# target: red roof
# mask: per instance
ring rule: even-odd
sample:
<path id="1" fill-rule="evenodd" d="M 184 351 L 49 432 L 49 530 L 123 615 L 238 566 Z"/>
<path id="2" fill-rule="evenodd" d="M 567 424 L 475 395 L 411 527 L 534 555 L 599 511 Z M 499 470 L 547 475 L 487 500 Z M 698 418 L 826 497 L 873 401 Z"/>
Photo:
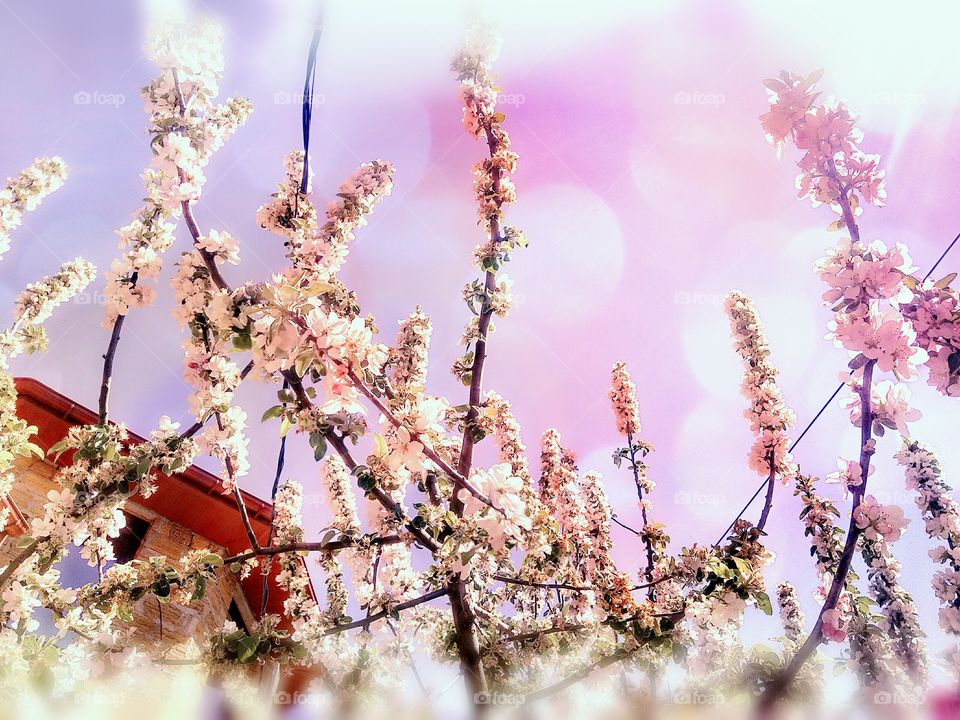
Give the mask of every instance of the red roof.
<path id="1" fill-rule="evenodd" d="M 218 477 L 196 466 L 169 477 L 158 473 L 157 491 L 148 498 L 135 496 L 135 501 L 142 506 L 191 530 L 209 540 L 225 547 L 230 554 L 239 554 L 250 548 L 250 544 L 233 495 L 224 495 Z M 16 378 L 18 416 L 39 429 L 34 441 L 45 451 L 64 438 L 70 426 L 94 424 L 99 420 L 97 414 L 36 380 L 29 378 Z M 270 531 L 271 504 L 246 492 L 241 492 L 255 535 L 265 545 Z M 263 584 L 262 575 L 256 568 L 242 585 L 252 611 L 259 617 Z M 267 609 L 268 613 L 282 614 L 282 605 L 288 594 L 275 583 L 276 572 L 270 578 L 271 586 Z M 70 456 L 66 452 L 59 460 L 58 465 L 68 464 Z M 142 437 L 130 433 L 130 442 L 145 442 Z"/>

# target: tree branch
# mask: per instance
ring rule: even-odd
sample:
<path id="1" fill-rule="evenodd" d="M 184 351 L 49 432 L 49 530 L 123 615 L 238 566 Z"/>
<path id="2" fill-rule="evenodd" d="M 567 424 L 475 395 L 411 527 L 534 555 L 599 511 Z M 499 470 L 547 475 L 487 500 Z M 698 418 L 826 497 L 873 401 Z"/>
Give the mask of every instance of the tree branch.
<path id="1" fill-rule="evenodd" d="M 759 706 L 762 711 L 766 711 L 782 697 L 799 671 L 823 640 L 822 631 L 824 614 L 835 608 L 843 591 L 857 543 L 862 532 L 855 520 L 857 510 L 866 491 L 872 453 L 869 445 L 872 435 L 872 422 L 871 389 L 873 372 L 876 361 L 871 360 L 864 367 L 862 384 L 859 390 L 861 405 L 861 441 L 860 464 L 862 481 L 853 491 L 852 506 L 846 541 L 829 590 L 812 631 L 785 669 L 774 679 L 760 698 Z"/>
<path id="2" fill-rule="evenodd" d="M 525 696 L 525 702 L 533 702 L 555 694 L 586 678 L 595 671 L 628 659 L 632 654 L 625 650 L 618 650 L 575 672 L 562 680 Z"/>
<path id="3" fill-rule="evenodd" d="M 324 631 L 323 635 L 330 635 L 364 627 L 372 623 L 402 611 L 433 600 L 446 594 L 446 589 L 437 589 L 416 598 L 400 603 L 389 610 L 383 610 L 356 621 L 330 628 Z"/>
<path id="4" fill-rule="evenodd" d="M 240 554 L 225 558 L 223 564 L 228 564 L 245 561 L 256 557 L 269 556 L 291 552 L 330 552 L 354 547 L 358 544 L 355 539 L 346 538 L 338 540 L 325 542 L 308 542 L 294 543 L 277 546 L 263 547 Z M 373 545 L 381 545 L 396 544 L 402 542 L 401 537 L 394 535 L 370 539 Z"/>

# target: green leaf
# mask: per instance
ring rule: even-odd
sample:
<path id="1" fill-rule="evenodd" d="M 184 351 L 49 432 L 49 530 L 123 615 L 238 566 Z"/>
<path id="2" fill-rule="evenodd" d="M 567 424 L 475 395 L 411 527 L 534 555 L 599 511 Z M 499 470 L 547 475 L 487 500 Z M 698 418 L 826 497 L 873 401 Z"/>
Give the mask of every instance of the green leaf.
<path id="1" fill-rule="evenodd" d="M 193 592 L 191 596 L 191 602 L 196 602 L 203 598 L 205 594 L 206 584 L 206 578 L 202 576 L 197 578 Z"/>
<path id="2" fill-rule="evenodd" d="M 219 567 L 223 566 L 224 562 L 223 558 L 219 554 L 213 553 L 208 553 L 202 558 L 202 562 L 207 565 L 214 567 Z"/>
<path id="3" fill-rule="evenodd" d="M 237 646 L 237 658 L 239 662 L 246 662 L 252 658 L 256 653 L 259 642 L 258 638 L 250 636 L 247 636 L 238 641 Z"/>
<path id="4" fill-rule="evenodd" d="M 761 592 L 755 595 L 755 601 L 758 608 L 764 612 L 768 616 L 772 615 L 773 610 L 771 600 L 767 593 Z"/>
<path id="5" fill-rule="evenodd" d="M 300 377 L 304 377 L 307 371 L 313 363 L 314 358 L 312 353 L 304 353 L 297 357 L 294 367 L 296 374 Z"/>
<path id="6" fill-rule="evenodd" d="M 233 347 L 237 350 L 243 351 L 252 349 L 253 346 L 251 336 L 247 333 L 239 333 L 234 335 L 232 339 Z"/>
<path id="7" fill-rule="evenodd" d="M 262 415 L 261 422 L 265 422 L 271 419 L 279 417 L 283 415 L 286 409 L 281 405 L 276 405 L 267 409 Z"/>
<path id="8" fill-rule="evenodd" d="M 327 451 L 327 441 L 322 433 L 315 432 L 310 434 L 309 443 L 314 452 L 314 457 L 316 461 L 320 461 L 325 455 Z"/>
<path id="9" fill-rule="evenodd" d="M 58 460 L 61 454 L 66 451 L 69 447 L 66 439 L 56 443 L 48 449 L 48 454 L 55 454 L 55 460 Z"/>

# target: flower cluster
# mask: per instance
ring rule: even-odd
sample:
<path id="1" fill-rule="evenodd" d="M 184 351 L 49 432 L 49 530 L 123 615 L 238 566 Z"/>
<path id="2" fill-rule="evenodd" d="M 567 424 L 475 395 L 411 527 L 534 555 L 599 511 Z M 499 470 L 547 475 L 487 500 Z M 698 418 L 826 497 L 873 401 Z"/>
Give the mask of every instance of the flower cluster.
<path id="1" fill-rule="evenodd" d="M 863 468 L 858 460 L 846 460 L 841 458 L 837 460 L 837 471 L 826 476 L 825 481 L 838 484 L 842 486 L 844 490 L 844 497 L 850 492 L 854 491 L 863 484 Z M 868 477 L 875 472 L 875 466 L 871 466 L 868 471 Z"/>
<path id="2" fill-rule="evenodd" d="M 835 519 L 840 515 L 833 502 L 818 495 L 815 487 L 817 479 L 807 475 L 797 474 L 794 494 L 799 497 L 803 505 L 803 510 L 801 515 L 805 528 L 804 534 L 809 537 L 812 547 L 811 553 L 816 561 L 817 575 L 822 578 L 833 573 L 839 561 L 842 550 L 842 531 L 835 525 Z"/>
<path id="3" fill-rule="evenodd" d="M 492 72 L 492 64 L 499 52 L 498 44 L 485 31 L 477 31 L 465 50 L 456 56 L 451 67 L 460 81 L 460 95 L 463 106 L 463 127 L 472 137 L 485 139 L 489 156 L 474 165 L 474 190 L 478 207 L 478 218 L 486 233 L 485 242 L 476 248 L 473 258 L 484 276 L 484 281 L 467 284 L 463 295 L 474 316 L 466 325 L 461 341 L 468 349 L 453 365 L 453 372 L 466 386 L 471 383 L 476 357 L 469 347 L 484 341 L 493 329 L 492 316 L 504 317 L 510 308 L 512 283 L 508 278 L 497 279 L 496 274 L 514 248 L 526 246 L 526 241 L 521 231 L 503 226 L 504 215 L 503 207 L 516 201 L 516 190 L 510 175 L 516 172 L 519 155 L 510 149 L 510 137 L 503 126 L 504 114 L 496 109 L 499 90 Z"/>
<path id="4" fill-rule="evenodd" d="M 915 346 L 916 336 L 910 323 L 905 321 L 897 309 L 891 307 L 881 312 L 874 308 L 867 314 L 852 314 L 840 311 L 828 324 L 829 333 L 827 337 L 833 339 L 837 347 L 843 347 L 854 356 L 850 366 L 858 370 L 869 361 L 874 361 L 879 370 L 893 373 L 899 380 L 914 380 L 917 376 L 917 367 L 927 360 L 927 352 Z"/>
<path id="5" fill-rule="evenodd" d="M 804 630 L 804 616 L 799 606 L 795 588 L 789 581 L 783 581 L 777 585 L 777 598 L 786 641 L 792 646 L 797 646 L 803 640 Z"/>
<path id="6" fill-rule="evenodd" d="M 732 292 L 726 298 L 725 307 L 730 320 L 732 334 L 734 338 L 734 348 L 743 360 L 744 376 L 741 387 L 742 392 L 752 405 L 743 414 L 750 422 L 751 429 L 757 436 L 749 455 L 749 466 L 762 475 L 779 476 L 785 483 L 794 473 L 792 459 L 788 450 L 789 440 L 785 431 L 795 423 L 795 414 L 786 405 L 776 380 L 777 370 L 770 361 L 770 352 L 764 329 L 752 300 L 739 292 Z"/>
<path id="7" fill-rule="evenodd" d="M 330 202 L 326 209 L 327 220 L 310 246 L 301 249 L 315 264 L 329 275 L 336 275 L 348 255 L 354 230 L 365 225 L 367 217 L 382 200 L 391 193 L 394 169 L 391 163 L 381 160 L 375 160 L 363 164 L 343 182 L 337 192 L 337 199 Z"/>
<path id="8" fill-rule="evenodd" d="M 885 173 L 879 166 L 879 156 L 866 154 L 858 148 L 863 136 L 856 126 L 856 118 L 844 105 L 831 99 L 819 105 L 815 85 L 822 73 L 818 72 L 805 77 L 784 70 L 777 78 L 765 81 L 771 107 L 760 119 L 768 140 L 776 146 L 779 154 L 787 140 L 791 140 L 804 154 L 798 165 L 801 171 L 797 179 L 798 196 L 809 198 L 815 206 L 828 203 L 841 217 L 832 225 L 836 229 L 847 227 L 853 234 L 853 215 L 858 212 L 860 200 L 882 207 L 886 196 Z"/>
<path id="9" fill-rule="evenodd" d="M 843 310 L 852 315 L 867 315 L 871 301 L 880 300 L 907 300 L 911 294 L 904 284 L 904 277 L 914 271 L 906 246 L 900 243 L 889 249 L 879 240 L 869 243 L 852 242 L 845 237 L 816 263 L 816 271 L 829 288 L 823 295 L 823 301 L 835 311 Z"/>
<path id="10" fill-rule="evenodd" d="M 304 273 L 303 281 L 305 285 L 327 282 L 338 272 L 346 258 L 356 229 L 366 224 L 366 218 L 381 200 L 391 193 L 394 168 L 391 163 L 380 160 L 362 164 L 338 189 L 337 199 L 329 203 L 326 211 L 327 221 L 318 227 L 317 213 L 310 201 L 309 182 L 303 187 L 304 154 L 296 150 L 285 157 L 285 179 L 269 203 L 258 209 L 257 218 L 262 227 L 287 238 L 288 254 L 295 270 Z"/>
<path id="11" fill-rule="evenodd" d="M 469 43 L 467 48 L 453 60 L 452 69 L 457 75 L 460 82 L 460 95 L 463 106 L 463 127 L 473 137 L 484 136 L 489 148 L 489 158 L 474 166 L 474 186 L 479 206 L 480 221 L 492 226 L 491 239 L 498 240 L 497 228 L 502 215 L 501 206 L 514 202 L 516 198 L 515 188 L 508 175 L 516 171 L 518 155 L 510 149 L 510 138 L 502 124 L 504 117 L 496 108 L 499 92 L 492 70 L 492 65 L 500 51 L 495 43 L 481 39 L 478 32 L 476 41 Z"/>
<path id="12" fill-rule="evenodd" d="M 408 317 L 401 321 L 395 345 L 388 353 L 387 364 L 395 392 L 401 396 L 408 396 L 422 391 L 426 384 L 428 365 L 428 354 L 433 324 L 419 306 Z"/>
<path id="13" fill-rule="evenodd" d="M 870 582 L 870 589 L 880 609 L 883 619 L 883 628 L 892 642 L 892 650 L 908 672 L 915 680 L 923 680 L 926 675 L 927 659 L 914 601 L 900 584 L 901 566 L 893 555 L 886 538 L 865 536 L 862 542 L 862 554 L 867 566 L 867 572 Z"/>
<path id="14" fill-rule="evenodd" d="M 545 431 L 541 437 L 541 460 L 540 501 L 545 507 L 553 509 L 553 516 L 560 527 L 560 539 L 567 549 L 563 554 L 565 560 L 558 570 L 560 577 L 571 584 L 583 585 L 589 582 L 586 567 L 577 559 L 591 556 L 595 551 L 595 538 L 583 499 L 574 456 L 562 446 L 559 432 L 552 428 Z M 596 594 L 592 591 L 574 593 L 569 605 L 571 616 L 579 620 L 594 619 L 596 614 Z"/>
<path id="15" fill-rule="evenodd" d="M 488 468 L 490 470 L 476 469 L 471 473 L 470 480 L 473 487 L 490 500 L 493 508 L 482 502 L 472 493 L 465 489 L 458 490 L 458 497 L 464 506 L 464 516 L 469 517 L 485 532 L 489 543 L 495 550 L 501 550 L 509 545 L 513 545 L 521 541 L 525 531 L 530 529 L 531 525 L 521 494 L 524 484 L 522 479 L 514 475 L 510 463 L 501 463 Z"/>
<path id="16" fill-rule="evenodd" d="M 55 308 L 80 292 L 93 280 L 96 270 L 92 264 L 82 258 L 78 258 L 73 261 L 64 263 L 55 275 L 45 277 L 41 281 L 29 284 L 17 297 L 16 304 L 17 321 L 30 324 L 40 324 L 50 317 Z"/>
<path id="17" fill-rule="evenodd" d="M 488 391 L 484 405 L 485 411 L 481 417 L 490 423 L 483 429 L 491 434 L 498 449 L 500 461 L 510 464 L 512 474 L 523 481 L 523 493 L 532 499 L 532 479 L 526 455 L 526 447 L 522 441 L 521 428 L 512 413 L 510 403 L 494 391 Z"/>
<path id="18" fill-rule="evenodd" d="M 739 636 L 746 602 L 735 593 L 728 592 L 721 595 L 713 595 L 697 600 L 687 608 L 684 619 L 691 635 L 687 663 L 693 676 L 707 678 L 713 676 L 724 667 L 730 667 L 742 653 L 742 643 Z"/>
<path id="19" fill-rule="evenodd" d="M 916 504 L 920 511 L 928 537 L 941 542 L 939 546 L 929 552 L 934 562 L 947 566 L 935 573 L 933 580 L 933 589 L 942 606 L 939 612 L 940 627 L 946 633 L 960 637 L 960 548 L 960 509 L 951 494 L 951 489 L 942 478 L 940 465 L 933 450 L 918 441 L 906 441 L 897 455 L 898 463 L 904 467 L 907 488 L 916 492 Z M 950 656 L 952 671 L 960 675 L 959 655 L 955 652 Z"/>
<path id="20" fill-rule="evenodd" d="M 909 322 L 916 335 L 916 344 L 929 355 L 926 364 L 929 371 L 929 383 L 942 393 L 949 396 L 960 396 L 960 298 L 956 289 L 949 287 L 954 275 L 950 275 L 937 282 L 929 279 L 921 283 L 912 283 L 913 295 L 900 305 L 900 311 Z"/>
<path id="21" fill-rule="evenodd" d="M 300 629 L 318 612 L 310 593 L 310 579 L 301 557 L 296 552 L 280 553 L 278 560 L 280 571 L 277 576 L 277 583 L 289 593 L 284 604 L 285 614 L 294 621 L 295 628 Z M 288 545 L 303 541 L 302 518 L 303 488 L 300 484 L 293 481 L 284 481 L 278 488 L 274 500 L 274 511 L 273 520 L 274 536 L 278 545 Z"/>
<path id="22" fill-rule="evenodd" d="M 607 590 L 598 593 L 600 604 L 607 614 L 616 617 L 622 617 L 630 614 L 636 610 L 637 604 L 632 595 L 628 576 L 617 568 L 612 556 L 613 544 L 611 536 L 611 524 L 612 510 L 606 494 L 602 477 L 599 473 L 591 471 L 584 474 L 580 484 L 585 512 L 592 541 L 593 552 L 587 560 L 586 574 L 594 588 Z"/>
<path id="23" fill-rule="evenodd" d="M 922 413 L 910 405 L 910 390 L 905 384 L 888 381 L 880 381 L 871 386 L 871 405 L 872 435 L 883 436 L 886 429 L 897 430 L 903 437 L 910 438 L 909 423 L 920 419 Z M 849 409 L 851 423 L 856 427 L 861 427 L 862 417 L 862 404 L 857 390 L 843 404 Z"/>
<path id="24" fill-rule="evenodd" d="M 854 520 L 857 526 L 868 540 L 876 540 L 881 538 L 887 543 L 896 541 L 909 522 L 904 516 L 902 508 L 895 505 L 882 505 L 871 495 L 867 495 L 857 507 L 854 512 Z"/>
<path id="25" fill-rule="evenodd" d="M 37 208 L 46 196 L 62 187 L 67 177 L 68 169 L 62 158 L 54 156 L 47 158 L 38 158 L 27 168 L 14 177 L 9 178 L 0 192 L 0 258 L 10 249 L 10 233 L 21 225 L 24 214 Z"/>
<path id="26" fill-rule="evenodd" d="M 81 258 L 63 264 L 57 273 L 30 284 L 18 295 L 15 308 L 15 321 L 12 327 L 0 334 L 0 363 L 24 352 L 33 352 L 44 349 L 46 345 L 46 335 L 42 325 L 51 315 L 56 308 L 81 292 L 94 280 L 96 269 L 92 264 Z"/>
<path id="27" fill-rule="evenodd" d="M 150 120 L 151 143 L 154 153 L 153 164 L 144 174 L 146 200 L 128 225 L 117 231 L 123 255 L 112 264 L 106 284 L 107 314 L 105 326 L 112 327 L 118 316 L 126 315 L 130 309 L 151 304 L 155 296 L 154 288 L 142 285 L 143 280 L 156 277 L 161 269 L 162 256 L 174 242 L 175 219 L 181 212 L 184 205 L 199 199 L 205 180 L 203 169 L 228 137 L 246 122 L 253 109 L 249 101 L 236 97 L 216 106 L 213 101 L 219 92 L 219 81 L 223 70 L 222 31 L 214 22 L 168 24 L 151 36 L 147 52 L 161 71 L 160 75 L 141 90 Z"/>
<path id="28" fill-rule="evenodd" d="M 317 224 L 316 210 L 308 198 L 314 172 L 309 170 L 305 189 L 303 185 L 304 162 L 305 156 L 302 151 L 292 151 L 284 157 L 285 178 L 279 186 L 278 192 L 273 194 L 269 203 L 260 207 L 257 212 L 257 222 L 264 228 L 276 234 L 287 237 L 289 245 L 302 244 L 308 236 L 316 232 Z"/>
<path id="29" fill-rule="evenodd" d="M 223 482 L 225 491 L 232 491 L 238 477 L 246 474 L 249 468 L 247 445 L 248 441 L 243 432 L 247 414 L 240 408 L 232 405 L 233 395 L 242 378 L 241 370 L 229 356 L 232 345 L 229 341 L 232 324 L 222 327 L 223 317 L 211 316 L 218 303 L 214 300 L 224 295 L 212 283 L 208 267 L 198 249 L 181 255 L 177 263 L 177 270 L 171 282 L 177 302 L 173 312 L 180 325 L 191 331 L 185 343 L 184 378 L 194 391 L 189 400 L 190 410 L 199 423 L 215 415 L 217 424 L 204 427 L 198 439 L 204 451 L 224 462 Z M 209 237 L 223 238 L 227 236 L 212 232 Z"/>
<path id="30" fill-rule="evenodd" d="M 609 397 L 612 403 L 618 433 L 629 439 L 639 433 L 641 426 L 636 396 L 636 386 L 632 380 L 626 364 L 622 362 L 616 362 L 612 370 L 612 384 L 609 393 Z"/>
<path id="31" fill-rule="evenodd" d="M 322 480 L 327 499 L 332 515 L 331 527 L 345 534 L 358 534 L 360 530 L 360 522 L 347 468 L 339 457 L 334 455 L 326 458 L 321 467 Z"/>

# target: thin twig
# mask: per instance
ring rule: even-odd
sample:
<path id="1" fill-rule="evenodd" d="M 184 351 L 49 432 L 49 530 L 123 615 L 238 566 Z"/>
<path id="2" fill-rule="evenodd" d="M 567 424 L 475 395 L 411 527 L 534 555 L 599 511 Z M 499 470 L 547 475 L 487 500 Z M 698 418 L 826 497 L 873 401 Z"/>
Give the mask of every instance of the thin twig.
<path id="1" fill-rule="evenodd" d="M 560 681 L 524 696 L 525 702 L 533 702 L 555 694 L 586 678 L 595 671 L 628 659 L 632 653 L 622 649 L 612 653 L 577 671 Z"/>
<path id="2" fill-rule="evenodd" d="M 446 589 L 436 589 L 426 594 L 393 606 L 389 611 L 385 609 L 367 617 L 346 624 L 335 626 L 324 631 L 323 635 L 330 635 L 364 627 L 372 623 L 402 611 L 430 601 L 440 597 L 446 594 Z"/>
<path id="3" fill-rule="evenodd" d="M 228 564 L 245 561 L 256 557 L 271 556 L 292 552 L 331 552 L 354 547 L 358 544 L 356 539 L 346 538 L 338 540 L 325 542 L 307 542 L 286 544 L 281 546 L 263 547 L 240 554 L 224 558 L 224 564 Z M 396 544 L 402 542 L 401 537 L 394 535 L 371 538 L 371 543 L 375 545 L 383 545 Z"/>

